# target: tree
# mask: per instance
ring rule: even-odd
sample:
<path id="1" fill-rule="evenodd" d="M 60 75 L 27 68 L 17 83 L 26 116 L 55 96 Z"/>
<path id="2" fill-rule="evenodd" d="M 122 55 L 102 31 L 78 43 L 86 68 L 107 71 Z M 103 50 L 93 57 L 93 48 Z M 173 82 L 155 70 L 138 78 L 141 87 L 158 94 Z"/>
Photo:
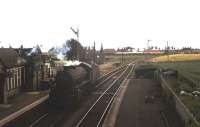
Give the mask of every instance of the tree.
<path id="1" fill-rule="evenodd" d="M 70 50 L 68 51 L 66 55 L 67 55 L 68 60 L 79 60 L 84 61 L 85 59 L 85 54 L 86 52 L 80 43 L 80 42 L 74 39 L 70 39 L 72 40 L 68 40 L 66 43 L 66 46 L 68 46 Z"/>

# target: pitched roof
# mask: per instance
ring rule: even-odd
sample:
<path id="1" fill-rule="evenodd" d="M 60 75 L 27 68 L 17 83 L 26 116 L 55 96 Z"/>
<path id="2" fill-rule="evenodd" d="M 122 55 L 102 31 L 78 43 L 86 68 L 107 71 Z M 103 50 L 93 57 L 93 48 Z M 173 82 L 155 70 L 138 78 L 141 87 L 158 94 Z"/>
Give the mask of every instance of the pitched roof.
<path id="1" fill-rule="evenodd" d="M 10 48 L 0 48 L 0 58 L 3 65 L 9 68 L 12 67 L 19 65 L 19 59 L 20 59 L 18 54 L 14 49 Z"/>
<path id="2" fill-rule="evenodd" d="M 103 50 L 105 54 L 108 53 L 115 53 L 115 49 L 105 49 Z"/>
<path id="3" fill-rule="evenodd" d="M 19 48 L 15 49 L 21 57 L 32 56 L 42 55 L 42 54 L 41 50 L 39 46 L 35 46 L 37 47 L 29 48 Z"/>
<path id="4" fill-rule="evenodd" d="M 28 55 L 28 53 L 30 53 L 32 49 L 33 48 L 16 48 L 15 51 L 18 52 L 19 56 L 24 57 Z"/>

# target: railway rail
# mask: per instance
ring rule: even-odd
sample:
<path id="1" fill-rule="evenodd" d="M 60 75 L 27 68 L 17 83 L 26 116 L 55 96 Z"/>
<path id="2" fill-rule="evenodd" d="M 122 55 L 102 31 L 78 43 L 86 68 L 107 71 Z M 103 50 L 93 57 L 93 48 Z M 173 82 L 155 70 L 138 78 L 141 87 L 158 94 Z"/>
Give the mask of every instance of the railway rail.
<path id="1" fill-rule="evenodd" d="M 45 113 L 42 115 L 37 119 L 31 122 L 28 126 L 29 127 L 34 127 L 42 125 L 43 127 L 44 120 L 46 123 L 46 121 L 50 124 L 44 126 L 46 126 L 52 127 L 57 125 L 58 122 L 61 121 L 62 117 L 67 113 L 61 112 L 56 112 L 52 114 L 60 114 L 61 117 L 57 118 L 56 120 L 56 117 L 53 121 L 49 122 L 49 118 L 54 116 L 51 114 L 53 113 L 46 112 L 48 113 Z M 112 78 L 113 77 L 117 75 L 124 70 L 125 67 L 126 69 L 127 65 L 123 65 L 125 66 L 119 66 L 121 67 L 117 68 L 114 70 L 103 76 L 99 78 L 96 84 L 95 88 L 98 89 L 104 89 L 100 87 L 102 87 L 104 83 L 109 82 Z"/>
<path id="2" fill-rule="evenodd" d="M 97 86 L 97 87 L 104 83 L 105 82 L 110 78 L 108 77 L 112 77 L 113 74 L 126 67 L 128 65 L 123 65 L 121 66 L 106 74 L 98 78 L 96 82 Z"/>
<path id="3" fill-rule="evenodd" d="M 130 64 L 130 65 L 126 67 L 126 68 L 116 80 L 103 92 L 90 108 L 85 114 L 76 125 L 76 127 L 97 127 L 101 126 L 108 110 L 112 103 L 114 98 L 118 92 L 121 87 L 121 83 L 122 85 L 127 79 L 131 73 L 134 67 L 134 64 Z"/>
<path id="4" fill-rule="evenodd" d="M 111 79 L 109 78 L 111 78 L 123 70 L 127 65 L 123 66 L 122 66 L 105 75 L 101 77 L 98 79 L 95 87 L 97 88 L 101 86 L 103 84 L 109 80 Z"/>

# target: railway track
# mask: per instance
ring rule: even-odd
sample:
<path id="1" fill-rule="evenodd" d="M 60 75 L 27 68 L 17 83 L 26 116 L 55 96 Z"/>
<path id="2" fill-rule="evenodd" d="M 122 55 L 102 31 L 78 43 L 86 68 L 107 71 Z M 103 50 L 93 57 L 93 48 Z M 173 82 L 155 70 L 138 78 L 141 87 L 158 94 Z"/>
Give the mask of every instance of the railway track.
<path id="1" fill-rule="evenodd" d="M 99 97 L 90 108 L 83 116 L 80 120 L 76 125 L 76 127 L 97 127 L 102 126 L 103 122 L 104 119 L 108 110 L 112 103 L 114 98 L 119 90 L 121 85 L 122 84 L 124 83 L 131 73 L 134 67 L 134 64 L 131 64 L 121 74 Z"/>
<path id="2" fill-rule="evenodd" d="M 45 113 L 42 115 L 37 119 L 31 122 L 28 126 L 29 127 L 46 126 L 53 127 L 57 125 L 67 113 L 62 111 L 56 111 L 54 112 L 49 112 Z M 95 89 L 105 89 L 105 87 L 103 87 L 104 84 L 108 82 L 112 79 L 112 77 L 119 75 L 119 73 L 121 73 L 124 69 L 125 67 L 126 69 L 127 65 L 123 66 L 122 66 L 116 69 L 102 77 L 98 79 L 98 82 L 96 84 Z M 58 116 L 58 118 L 52 118 L 56 116 L 57 116 Z M 58 115 L 59 113 L 59 116 Z"/>
<path id="3" fill-rule="evenodd" d="M 97 88 L 101 86 L 103 84 L 109 80 L 111 80 L 109 79 L 116 75 L 124 69 L 127 65 L 123 66 L 120 66 L 122 67 L 116 68 L 116 69 L 101 77 L 97 80 L 95 87 Z"/>
<path id="4" fill-rule="evenodd" d="M 121 66 L 106 74 L 102 76 L 98 79 L 97 78 L 96 87 L 102 86 L 101 85 L 107 81 L 112 77 L 114 76 L 112 75 L 114 75 L 120 71 L 120 70 L 124 69 L 127 65 L 122 65 L 124 66 Z"/>

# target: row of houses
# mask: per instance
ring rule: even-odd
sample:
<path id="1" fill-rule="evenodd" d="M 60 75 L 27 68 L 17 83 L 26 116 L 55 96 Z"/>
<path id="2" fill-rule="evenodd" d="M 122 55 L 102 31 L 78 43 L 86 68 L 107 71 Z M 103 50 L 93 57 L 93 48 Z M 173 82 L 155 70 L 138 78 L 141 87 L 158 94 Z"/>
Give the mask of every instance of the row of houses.
<path id="1" fill-rule="evenodd" d="M 49 59 L 47 55 L 43 55 L 39 47 L 40 46 L 37 46 L 33 48 L 24 48 L 22 47 L 17 49 L 11 48 L 0 48 L 0 104 L 4 104 L 8 103 L 8 99 L 13 96 L 21 92 L 34 91 L 41 89 L 42 81 L 48 80 L 53 77 L 55 76 L 55 70 L 52 69 Z"/>

